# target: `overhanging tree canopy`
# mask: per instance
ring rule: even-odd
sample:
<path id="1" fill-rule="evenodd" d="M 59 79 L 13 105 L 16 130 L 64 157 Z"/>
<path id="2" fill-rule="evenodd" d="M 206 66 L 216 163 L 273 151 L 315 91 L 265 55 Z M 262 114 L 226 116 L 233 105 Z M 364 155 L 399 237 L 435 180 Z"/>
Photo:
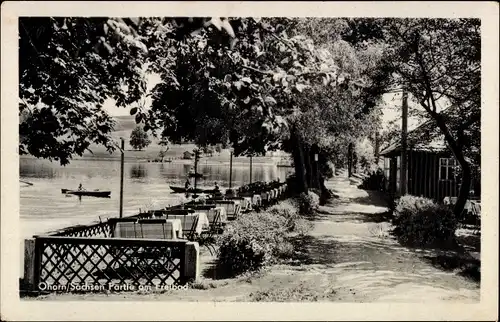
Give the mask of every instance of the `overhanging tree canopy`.
<path id="1" fill-rule="evenodd" d="M 81 155 L 93 143 L 104 145 L 110 151 L 116 149 L 110 135 L 114 125 L 112 118 L 101 107 L 107 98 L 113 98 L 119 107 L 129 106 L 139 101 L 146 93 L 144 66 L 146 59 L 150 54 L 148 49 L 153 33 L 163 33 L 165 26 L 172 26 L 170 37 L 180 39 L 208 25 L 215 25 L 219 28 L 232 32 L 224 20 L 205 18 L 86 18 L 20 17 L 19 22 L 19 56 L 20 134 L 19 153 L 58 161 L 62 164 L 67 164 L 73 155 Z"/>

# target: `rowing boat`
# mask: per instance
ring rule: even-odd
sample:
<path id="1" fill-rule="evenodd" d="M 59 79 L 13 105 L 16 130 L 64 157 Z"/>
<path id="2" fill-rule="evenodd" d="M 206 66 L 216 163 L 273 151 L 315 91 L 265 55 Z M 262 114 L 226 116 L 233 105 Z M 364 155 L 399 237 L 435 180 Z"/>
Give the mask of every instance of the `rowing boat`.
<path id="1" fill-rule="evenodd" d="M 197 189 L 191 188 L 187 189 L 183 187 L 175 186 L 170 186 L 171 190 L 175 192 L 173 193 L 214 193 L 217 191 L 214 189 L 205 189 L 195 188 Z"/>
<path id="2" fill-rule="evenodd" d="M 70 194 L 80 196 L 87 196 L 98 197 L 109 198 L 111 193 L 111 191 L 95 191 L 79 190 L 61 189 L 62 194 Z"/>

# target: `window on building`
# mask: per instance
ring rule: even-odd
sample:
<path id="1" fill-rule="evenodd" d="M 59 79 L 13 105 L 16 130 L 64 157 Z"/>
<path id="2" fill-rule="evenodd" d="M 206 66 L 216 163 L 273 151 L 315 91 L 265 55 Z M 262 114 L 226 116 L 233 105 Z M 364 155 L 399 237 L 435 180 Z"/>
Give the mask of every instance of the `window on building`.
<path id="1" fill-rule="evenodd" d="M 439 161 L 439 180 L 455 180 L 455 170 L 457 166 L 457 161 L 453 158 L 440 158 Z"/>
<path id="2" fill-rule="evenodd" d="M 384 175 L 386 179 L 389 179 L 390 175 L 390 158 L 384 158 Z"/>
<path id="3" fill-rule="evenodd" d="M 384 169 L 385 185 L 385 189 L 389 189 L 390 175 L 390 158 L 384 158 Z"/>

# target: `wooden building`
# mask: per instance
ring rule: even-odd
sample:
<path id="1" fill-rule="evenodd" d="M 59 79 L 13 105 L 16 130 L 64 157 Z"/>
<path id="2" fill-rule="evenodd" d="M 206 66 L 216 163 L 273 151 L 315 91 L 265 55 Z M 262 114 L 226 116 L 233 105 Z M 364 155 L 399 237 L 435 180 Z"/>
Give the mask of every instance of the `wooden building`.
<path id="1" fill-rule="evenodd" d="M 407 194 L 425 197 L 435 200 L 437 202 L 443 202 L 444 197 L 454 197 L 458 196 L 460 187 L 460 178 L 457 174 L 458 163 L 453 156 L 452 152 L 447 146 L 443 137 L 437 138 L 429 142 L 426 138 L 430 135 L 428 131 L 429 124 L 425 124 L 408 133 L 407 168 Z M 402 153 L 401 142 L 397 142 L 382 150 L 379 154 L 384 157 L 384 175 L 386 179 L 386 190 L 398 197 L 401 192 L 401 157 Z"/>

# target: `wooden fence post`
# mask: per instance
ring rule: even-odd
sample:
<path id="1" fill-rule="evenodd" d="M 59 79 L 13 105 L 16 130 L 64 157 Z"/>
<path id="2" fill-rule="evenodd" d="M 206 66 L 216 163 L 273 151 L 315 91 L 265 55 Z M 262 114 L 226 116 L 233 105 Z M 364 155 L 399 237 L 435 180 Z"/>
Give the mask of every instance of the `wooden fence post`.
<path id="1" fill-rule="evenodd" d="M 26 290 L 30 290 L 31 291 L 35 290 L 36 286 L 35 275 L 35 239 L 24 239 L 24 261 L 23 286 L 27 288 Z"/>
<path id="2" fill-rule="evenodd" d="M 199 280 L 201 272 L 200 258 L 199 245 L 197 242 L 186 242 L 184 249 L 185 254 L 184 257 L 184 272 L 183 272 L 185 280 L 188 281 L 190 280 L 195 281 Z"/>

